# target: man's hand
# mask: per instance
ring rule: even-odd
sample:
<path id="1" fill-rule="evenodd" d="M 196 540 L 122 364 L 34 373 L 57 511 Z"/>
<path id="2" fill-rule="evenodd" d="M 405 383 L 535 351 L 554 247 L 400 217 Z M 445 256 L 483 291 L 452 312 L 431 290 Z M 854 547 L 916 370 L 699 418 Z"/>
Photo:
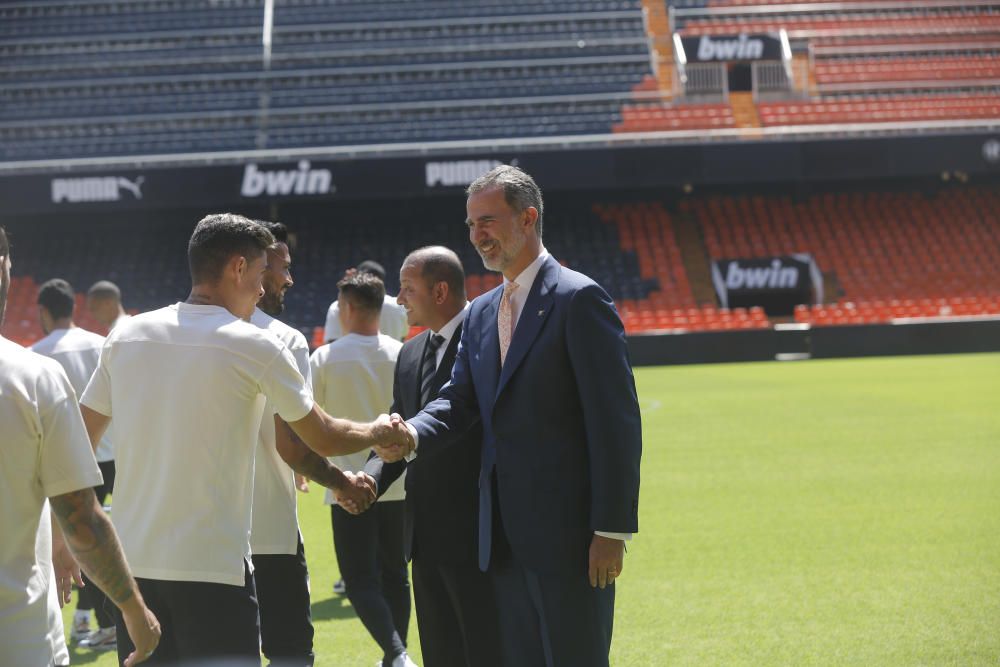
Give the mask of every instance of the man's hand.
<path id="1" fill-rule="evenodd" d="M 351 514 L 359 514 L 367 510 L 376 499 L 376 487 L 375 480 L 365 472 L 354 473 L 350 472 L 344 472 L 345 482 L 332 490 L 340 507 Z"/>
<path id="2" fill-rule="evenodd" d="M 589 551 L 589 578 L 592 587 L 598 587 L 602 589 L 611 584 L 623 572 L 624 546 L 624 541 L 594 534 L 592 540 Z"/>
<path id="3" fill-rule="evenodd" d="M 305 476 L 298 473 L 294 473 L 294 479 L 295 485 L 298 491 L 302 493 L 309 493 L 309 479 Z"/>
<path id="4" fill-rule="evenodd" d="M 405 422 L 400 415 L 394 413 L 393 415 L 381 415 L 372 425 L 375 452 L 384 462 L 391 463 L 401 460 L 414 450 L 415 444 L 411 433 Z"/>
<path id="5" fill-rule="evenodd" d="M 160 625 L 154 614 L 140 601 L 134 598 L 122 607 L 122 613 L 129 637 L 135 646 L 135 650 L 128 656 L 124 662 L 125 667 L 129 667 L 142 662 L 151 657 L 159 643 L 161 635 Z"/>
<path id="6" fill-rule="evenodd" d="M 80 566 L 72 554 L 67 544 L 57 521 L 54 519 L 52 523 L 52 561 L 60 607 L 70 603 L 73 582 L 80 588 L 84 587 Z"/>

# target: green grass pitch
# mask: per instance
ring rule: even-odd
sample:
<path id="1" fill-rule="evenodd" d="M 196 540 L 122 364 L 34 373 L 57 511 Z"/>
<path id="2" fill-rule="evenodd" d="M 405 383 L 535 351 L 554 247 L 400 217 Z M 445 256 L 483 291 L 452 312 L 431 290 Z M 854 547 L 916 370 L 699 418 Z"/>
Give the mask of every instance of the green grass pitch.
<path id="1" fill-rule="evenodd" d="M 706 665 L 997 665 L 1000 660 L 1000 354 L 649 368 L 636 371 L 644 422 L 640 532 L 631 545 L 617 595 L 613 666 Z M 299 501 L 311 572 L 318 665 L 372 666 L 381 655 L 346 601 L 330 593 L 337 571 L 330 541 L 329 514 L 316 487 Z M 114 665 L 113 658 L 73 649 L 73 664 Z M 414 617 L 410 631 L 411 655 L 422 665 Z"/>

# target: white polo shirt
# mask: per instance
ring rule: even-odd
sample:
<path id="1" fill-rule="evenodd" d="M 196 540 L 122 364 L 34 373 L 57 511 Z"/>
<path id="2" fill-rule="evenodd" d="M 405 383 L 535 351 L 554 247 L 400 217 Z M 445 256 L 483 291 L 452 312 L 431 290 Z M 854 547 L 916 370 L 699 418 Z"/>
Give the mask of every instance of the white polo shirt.
<path id="1" fill-rule="evenodd" d="M 402 341 L 409 332 L 409 327 L 405 308 L 397 303 L 396 297 L 386 294 L 384 298 L 380 316 L 379 325 L 380 332 L 398 341 Z M 334 301 L 328 309 L 324 331 L 324 341 L 330 341 L 338 339 L 343 335 L 339 318 L 339 301 Z"/>
<path id="2" fill-rule="evenodd" d="M 351 333 L 317 349 L 311 357 L 314 396 L 317 403 L 332 416 L 359 421 L 372 421 L 391 408 L 395 366 L 402 344 L 388 335 L 366 336 Z M 351 455 L 331 457 L 330 461 L 343 470 L 355 472 L 363 469 L 371 451 L 367 449 Z M 378 501 L 397 501 L 405 498 L 404 474 L 388 488 Z M 332 491 L 327 490 L 325 504 L 333 504 L 335 500 Z"/>
<path id="3" fill-rule="evenodd" d="M 100 353 L 105 341 L 104 337 L 78 327 L 67 329 L 56 329 L 29 348 L 39 354 L 55 359 L 63 368 L 77 396 L 82 394 L 99 362 Z M 112 461 L 114 457 L 111 436 L 111 427 L 99 441 L 96 451 L 96 459 L 100 462 Z"/>
<path id="4" fill-rule="evenodd" d="M 273 417 L 275 410 L 273 402 L 268 399 L 261 422 L 255 466 L 251 544 L 252 554 L 297 554 L 299 531 L 294 473 L 277 452 Z M 274 334 L 290 351 L 307 385 L 311 385 L 311 374 L 308 343 L 302 333 L 257 309 L 251 319 L 251 323 Z"/>
<path id="5" fill-rule="evenodd" d="M 308 415 L 313 405 L 312 395 L 287 348 L 274 335 L 236 317 L 220 306 L 179 303 L 123 321 L 107 338 L 99 365 L 81 401 L 85 406 L 112 418 L 115 425 L 117 471 L 113 519 L 132 570 L 137 577 L 161 580 L 210 582 L 241 586 L 244 582 L 244 561 L 249 558 L 255 452 L 266 395 L 285 421 L 296 421 Z"/>
<path id="6" fill-rule="evenodd" d="M 99 485 L 103 481 L 90 445 L 72 386 L 59 364 L 0 337 L 0 534 L 0 663 L 14 665 L 51 665 L 65 642 L 59 641 L 63 628 L 56 596 L 54 575 L 51 563 L 51 526 L 47 498 Z"/>

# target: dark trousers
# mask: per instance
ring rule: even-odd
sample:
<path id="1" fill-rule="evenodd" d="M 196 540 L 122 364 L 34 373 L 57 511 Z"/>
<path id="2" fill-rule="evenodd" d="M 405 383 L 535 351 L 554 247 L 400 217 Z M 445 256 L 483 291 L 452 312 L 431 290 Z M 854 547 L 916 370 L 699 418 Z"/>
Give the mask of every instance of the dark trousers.
<path id="1" fill-rule="evenodd" d="M 405 651 L 410 612 L 410 590 L 403 542 L 404 520 L 404 501 L 390 501 L 377 503 L 360 515 L 351 515 L 336 505 L 330 506 L 335 550 L 341 574 L 345 582 L 347 595 L 359 618 L 383 651 L 385 665 Z"/>
<path id="2" fill-rule="evenodd" d="M 179 667 L 260 667 L 260 657 L 258 608 L 253 578 L 247 567 L 243 586 L 201 582 L 170 581 L 136 578 L 137 583 L 146 604 L 159 620 L 162 633 L 160 643 L 146 664 Z M 128 635 L 120 611 L 116 611 L 119 665 L 135 648 Z"/>
<path id="3" fill-rule="evenodd" d="M 115 626 L 113 614 L 113 605 L 104 594 L 87 576 L 83 574 L 84 587 L 79 590 L 77 610 L 81 611 L 94 610 L 97 622 L 100 628 L 106 628 Z M 97 462 L 104 480 L 102 485 L 93 488 L 99 502 L 102 506 L 113 491 L 116 470 L 114 461 Z"/>
<path id="4" fill-rule="evenodd" d="M 423 667 L 499 667 L 501 650 L 498 615 L 493 585 L 488 575 L 480 571 L 476 564 L 452 565 L 439 563 L 415 554 L 412 563 L 414 597 L 423 663 Z"/>
<path id="5" fill-rule="evenodd" d="M 492 542 L 489 572 L 497 600 L 504 667 L 608 667 L 614 615 L 615 584 L 602 589 L 590 586 L 584 553 L 579 563 L 568 563 L 565 571 L 540 573 L 530 570 L 520 563 L 512 551 L 503 526 L 496 482 L 493 475 Z"/>
<path id="6" fill-rule="evenodd" d="M 497 598 L 503 647 L 503 666 L 508 667 L 555 667 L 565 665 L 577 667 L 608 667 L 613 625 L 615 588 L 613 584 L 604 589 L 591 588 L 586 572 L 540 574 L 526 569 L 514 560 L 491 565 L 490 572 Z"/>
<path id="7" fill-rule="evenodd" d="M 304 545 L 299 537 L 297 554 L 255 554 L 252 558 L 254 566 L 254 576 L 260 613 L 262 651 L 274 667 L 311 667 L 314 661 L 313 646 L 314 631 L 311 618 L 308 572 L 304 552 Z"/>

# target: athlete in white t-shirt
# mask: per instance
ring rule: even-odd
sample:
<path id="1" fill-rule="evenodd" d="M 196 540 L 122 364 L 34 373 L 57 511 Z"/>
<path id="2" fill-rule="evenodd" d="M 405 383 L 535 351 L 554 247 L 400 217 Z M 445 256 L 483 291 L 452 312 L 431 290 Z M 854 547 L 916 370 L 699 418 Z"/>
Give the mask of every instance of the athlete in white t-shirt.
<path id="1" fill-rule="evenodd" d="M 277 415 L 311 448 L 324 456 L 350 453 L 382 443 L 402 442 L 407 435 L 403 425 L 384 416 L 367 425 L 332 418 L 316 405 L 290 351 L 274 335 L 248 322 L 263 291 L 261 284 L 266 268 L 266 249 L 275 242 L 271 233 L 257 223 L 237 215 L 221 214 L 203 218 L 192 235 L 188 253 L 193 285 L 188 301 L 130 318 L 108 336 L 99 365 L 81 400 L 90 438 L 95 442 L 114 418 L 118 475 L 113 519 L 140 586 L 154 611 L 171 618 L 156 656 L 165 662 L 228 658 L 238 664 L 259 664 L 258 609 L 254 599 L 249 543 L 255 450 L 266 399 L 271 401 Z M 323 480 L 364 510 L 375 497 L 370 477 L 348 478 L 330 465 L 324 471 L 338 480 Z M 119 639 L 119 656 L 129 646 Z"/>
<path id="2" fill-rule="evenodd" d="M 39 316 L 42 329 L 47 335 L 31 347 L 32 351 L 54 359 L 63 367 L 76 394 L 81 395 L 97 366 L 104 337 L 75 326 L 73 319 L 75 296 L 72 286 L 62 278 L 46 281 L 39 289 L 38 296 Z M 113 650 L 116 645 L 115 625 L 104 595 L 96 586 L 86 585 L 79 590 L 78 603 L 69 637 L 84 647 L 100 650 Z M 113 451 L 110 437 L 106 435 L 98 444 L 95 454 L 104 481 L 94 489 L 99 503 L 103 505 L 113 488 L 115 473 Z M 98 628 L 91 632 L 89 620 L 91 609 L 95 612 Z M 84 576 L 85 584 L 89 583 Z"/>
<path id="3" fill-rule="evenodd" d="M 251 540 L 252 558 L 258 603 L 260 611 L 262 653 L 274 664 L 312 665 L 314 660 L 308 571 L 302 539 L 298 524 L 295 474 L 278 451 L 276 436 L 289 432 L 287 428 L 277 429 L 271 415 L 275 412 L 269 401 L 261 424 L 255 465 Z M 284 310 L 284 293 L 293 286 L 287 228 L 281 223 L 261 222 L 275 237 L 276 243 L 267 250 L 267 264 L 263 282 L 264 293 L 251 319 L 251 323 L 274 334 L 290 351 L 308 386 L 312 384 L 308 343 L 301 332 L 275 319 Z"/>
<path id="4" fill-rule="evenodd" d="M 0 539 L 0 660 L 5 665 L 51 665 L 62 660 L 59 654 L 64 646 L 63 627 L 57 606 L 68 599 L 72 579 L 82 586 L 74 556 L 93 579 L 123 611 L 128 631 L 138 647 L 124 662 L 128 666 L 144 660 L 156 649 L 160 624 L 145 605 L 120 548 L 114 530 L 90 489 L 102 480 L 76 403 L 76 395 L 63 369 L 55 362 L 0 337 L 0 421 L 3 425 L 0 452 Z M 5 232 L 0 227 L 0 324 L 3 318 L 10 281 L 9 247 Z M 48 503 L 62 528 L 53 530 Z"/>
<path id="5" fill-rule="evenodd" d="M 404 482 L 402 477 L 386 490 L 375 507 L 358 516 L 352 516 L 335 504 L 330 508 L 336 556 L 348 597 L 362 622 L 383 652 L 382 665 L 394 667 L 412 665 L 405 652 L 410 612 L 410 591 L 404 544 Z M 384 296 L 384 284 L 374 275 L 360 272 L 346 277 L 338 283 L 341 307 L 339 313 L 345 336 L 317 349 L 312 356 L 314 396 L 318 404 L 337 415 L 353 419 L 369 420 L 386 411 L 392 402 L 395 365 L 402 343 L 379 332 L 380 306 Z M 362 470 L 370 452 L 364 451 L 348 456 L 333 457 L 334 463 L 345 470 Z M 335 500 L 328 494 L 328 504 Z"/>
<path id="6" fill-rule="evenodd" d="M 116 284 L 110 281 L 102 280 L 93 284 L 87 292 L 86 305 L 88 312 L 100 326 L 104 327 L 110 332 L 119 324 L 131 317 L 126 312 L 122 304 L 120 290 Z"/>
<path id="7" fill-rule="evenodd" d="M 383 298 L 379 323 L 380 332 L 402 342 L 410 332 L 405 309 L 397 303 L 396 298 L 387 294 Z M 339 302 L 335 299 L 328 308 L 324 330 L 324 341 L 328 343 L 339 338 L 343 335 L 339 314 Z M 370 260 L 362 261 L 355 269 L 349 269 L 345 276 L 351 275 L 354 271 L 370 273 L 378 277 L 384 284 L 386 277 L 384 268 L 377 262 Z"/>

